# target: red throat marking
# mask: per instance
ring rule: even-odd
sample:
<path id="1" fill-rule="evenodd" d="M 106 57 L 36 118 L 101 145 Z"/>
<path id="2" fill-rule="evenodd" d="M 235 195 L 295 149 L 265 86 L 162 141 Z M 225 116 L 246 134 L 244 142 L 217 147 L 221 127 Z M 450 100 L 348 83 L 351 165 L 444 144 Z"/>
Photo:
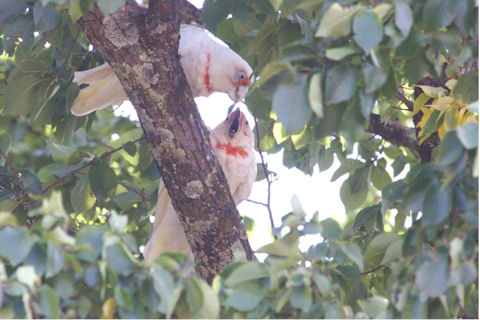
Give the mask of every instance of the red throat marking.
<path id="1" fill-rule="evenodd" d="M 231 155 L 235 157 L 238 155 L 239 156 L 243 158 L 249 157 L 248 156 L 248 154 L 243 148 L 239 147 L 235 147 L 230 144 L 231 143 L 221 144 L 221 143 L 217 141 L 215 148 L 222 150 L 223 149 L 228 154 L 226 155 Z"/>
<path id="2" fill-rule="evenodd" d="M 203 83 L 206 91 L 207 91 L 207 94 L 211 94 L 213 91 L 213 90 L 210 83 L 209 69 L 210 67 L 210 54 L 208 53 L 206 53 L 206 58 L 207 62 L 203 79 Z"/>

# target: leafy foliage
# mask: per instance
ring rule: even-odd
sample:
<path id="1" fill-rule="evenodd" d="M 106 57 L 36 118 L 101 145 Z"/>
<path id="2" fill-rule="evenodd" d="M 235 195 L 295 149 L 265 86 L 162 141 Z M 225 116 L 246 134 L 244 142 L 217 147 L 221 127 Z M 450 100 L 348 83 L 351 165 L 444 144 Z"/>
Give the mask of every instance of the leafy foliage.
<path id="1" fill-rule="evenodd" d="M 258 251 L 266 256 L 264 262 L 235 261 L 216 278 L 211 286 L 192 275 L 192 267 L 178 254 L 163 255 L 154 265 L 143 262 L 137 246 L 146 243 L 150 227 L 148 216 L 155 203 L 159 176 L 138 124 L 104 109 L 81 119 L 70 114 L 70 105 L 80 89 L 72 82 L 73 72 L 104 63 L 75 22 L 96 3 L 106 15 L 118 9 L 126 1 L 62 0 L 2 0 L 0 6 L 0 192 L 0 317 L 158 317 L 176 315 L 180 317 L 404 317 L 478 317 L 478 15 L 474 0 L 385 1 L 233 0 L 206 1 L 203 9 L 204 25 L 248 60 L 258 76 L 245 102 L 258 120 L 261 150 L 270 154 L 283 150 L 283 164 L 309 173 L 330 168 L 336 159 L 340 165 L 331 180 L 347 176 L 339 193 L 347 211 L 347 221 L 340 226 L 334 219 L 307 219 L 299 204 L 274 233 L 283 236 Z M 379 116 L 384 128 L 371 128 L 371 114 Z M 317 240 L 308 250 L 300 251 L 297 246 L 307 240 Z"/>

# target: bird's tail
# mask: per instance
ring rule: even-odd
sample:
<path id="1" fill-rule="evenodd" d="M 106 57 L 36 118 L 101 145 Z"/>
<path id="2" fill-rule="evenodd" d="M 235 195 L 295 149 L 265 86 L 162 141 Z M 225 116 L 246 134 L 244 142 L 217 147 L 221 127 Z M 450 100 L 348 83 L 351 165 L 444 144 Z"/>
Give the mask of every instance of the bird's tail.
<path id="1" fill-rule="evenodd" d="M 157 204 L 155 210 L 155 220 L 152 232 L 150 238 L 145 247 L 143 253 L 145 260 L 152 262 L 161 254 L 165 252 L 180 252 L 192 257 L 192 253 L 184 232 L 183 227 L 174 209 L 167 191 L 163 183 L 160 183 Z"/>
<path id="2" fill-rule="evenodd" d="M 102 65 L 85 71 L 75 72 L 74 81 L 77 85 L 88 84 L 88 86 L 80 90 L 79 94 L 73 103 L 71 110 L 74 115 L 78 116 L 82 116 L 97 110 L 102 109 L 110 105 L 118 104 L 127 99 L 127 97 L 118 79 L 111 68 L 107 63 Z"/>

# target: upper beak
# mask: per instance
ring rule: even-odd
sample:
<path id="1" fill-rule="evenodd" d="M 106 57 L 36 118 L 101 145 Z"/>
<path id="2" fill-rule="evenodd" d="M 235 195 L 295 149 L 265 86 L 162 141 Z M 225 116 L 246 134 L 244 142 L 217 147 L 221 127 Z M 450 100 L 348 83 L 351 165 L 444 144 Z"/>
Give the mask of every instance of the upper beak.
<path id="1" fill-rule="evenodd" d="M 236 102 L 243 100 L 248 92 L 249 87 L 247 86 L 240 86 L 231 89 L 227 91 L 227 93 L 232 100 Z"/>
<path id="2" fill-rule="evenodd" d="M 231 120 L 229 124 L 228 131 L 230 139 L 231 138 L 233 138 L 238 131 L 240 122 L 240 110 L 238 109 L 234 110 L 231 115 Z"/>

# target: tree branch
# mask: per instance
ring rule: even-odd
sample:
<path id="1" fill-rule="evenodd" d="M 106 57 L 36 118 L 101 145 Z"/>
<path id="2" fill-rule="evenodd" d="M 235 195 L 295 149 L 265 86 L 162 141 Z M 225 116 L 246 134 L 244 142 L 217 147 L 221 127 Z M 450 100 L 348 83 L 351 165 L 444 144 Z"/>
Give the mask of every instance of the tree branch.
<path id="1" fill-rule="evenodd" d="M 135 193 L 141 197 L 142 199 L 142 201 L 147 202 L 150 200 L 149 196 L 142 191 L 131 187 L 126 184 L 122 182 L 118 183 L 123 186 L 126 189 Z"/>
<path id="2" fill-rule="evenodd" d="M 380 136 L 387 141 L 391 143 L 396 145 L 405 147 L 416 153 L 420 152 L 419 151 L 419 147 L 415 140 L 410 137 L 416 135 L 414 129 L 407 128 L 403 127 L 400 123 L 389 123 L 388 125 L 382 122 L 380 116 L 376 114 L 370 114 L 370 118 L 369 125 L 367 131 Z"/>
<path id="3" fill-rule="evenodd" d="M 259 153 L 261 159 L 261 163 L 267 183 L 267 203 L 263 205 L 267 208 L 269 216 L 272 232 L 274 239 L 277 239 L 277 236 L 274 231 L 275 229 L 273 218 L 273 214 L 271 208 L 271 186 L 272 182 L 270 179 L 270 174 L 264 159 L 261 148 L 260 143 L 260 136 L 258 124 L 256 116 L 254 114 L 255 128 L 257 144 L 257 149 Z"/>
<path id="4" fill-rule="evenodd" d="M 192 22 L 195 22 L 201 25 L 203 25 L 203 14 L 202 10 L 196 8 L 196 7 L 186 0 L 178 0 L 178 8 L 180 11 L 182 19 L 181 19 L 183 23 L 187 23 L 188 24 Z"/>
<path id="5" fill-rule="evenodd" d="M 242 250 L 248 260 L 253 258 L 253 253 L 249 245 L 241 218 L 232 199 L 225 177 L 212 149 L 207 131 L 194 102 L 179 60 L 178 53 L 179 25 L 181 20 L 178 16 L 181 1 L 165 0 L 151 0 L 149 8 L 147 12 L 130 2 L 110 16 L 105 18 L 96 7 L 79 20 L 80 26 L 97 50 L 114 70 L 137 113 L 151 151 L 193 252 L 198 270 L 202 277 L 210 282 L 216 274 L 234 259 L 234 251 Z"/>
<path id="6" fill-rule="evenodd" d="M 396 97 L 406 105 L 409 111 L 413 111 L 414 103 L 406 98 L 400 91 L 397 91 Z"/>
<path id="7" fill-rule="evenodd" d="M 35 207 L 36 203 L 35 202 L 28 194 L 22 182 L 19 177 L 20 176 L 18 172 L 12 163 L 4 152 L 0 149 L 0 155 L 4 157 L 6 162 L 12 171 L 14 183 L 21 191 L 22 195 L 28 202 L 31 208 Z"/>
<path id="8" fill-rule="evenodd" d="M 370 274 L 375 272 L 385 267 L 384 265 L 380 265 L 370 270 L 366 271 L 362 273 L 359 274 L 362 275 L 362 276 Z"/>
<path id="9" fill-rule="evenodd" d="M 46 193 L 65 180 L 73 176 L 82 170 L 91 165 L 98 159 L 102 159 L 106 158 L 114 153 L 118 152 L 119 150 L 123 149 L 123 146 L 117 148 L 107 152 L 103 154 L 99 157 L 95 157 L 91 160 L 85 164 L 78 168 L 70 172 L 64 176 L 55 181 L 46 187 L 41 193 L 44 194 Z M 132 142 L 134 143 L 138 142 L 146 138 L 142 137 Z"/>

